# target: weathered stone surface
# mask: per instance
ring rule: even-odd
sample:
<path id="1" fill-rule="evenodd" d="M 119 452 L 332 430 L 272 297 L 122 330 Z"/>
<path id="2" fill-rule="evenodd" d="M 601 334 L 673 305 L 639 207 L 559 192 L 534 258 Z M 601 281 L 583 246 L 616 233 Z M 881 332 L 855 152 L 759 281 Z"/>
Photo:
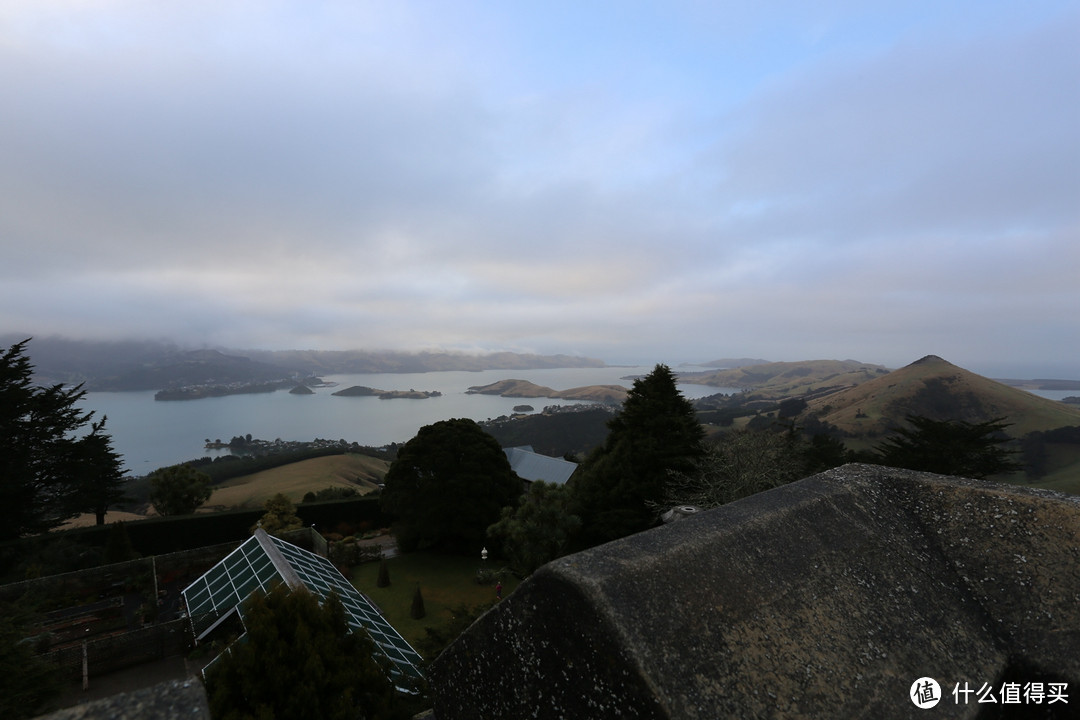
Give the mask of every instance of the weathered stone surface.
<path id="1" fill-rule="evenodd" d="M 1080 707 L 1080 498 L 1010 486 L 865 465 L 849 465 L 676 523 L 550 563 L 484 616 L 434 663 L 429 673 L 438 720 L 491 717 L 524 718 L 910 717 L 921 712 L 908 698 L 912 682 L 925 675 L 938 680 L 945 698 L 931 711 L 936 718 L 976 717 L 987 705 L 956 703 L 951 692 L 956 683 L 1001 685 L 1003 680 L 1069 682 L 1070 704 L 1053 707 L 1064 712 Z"/>
<path id="2" fill-rule="evenodd" d="M 170 681 L 151 687 L 117 695 L 40 716 L 40 720 L 210 720 L 209 706 L 203 684 L 195 678 Z"/>

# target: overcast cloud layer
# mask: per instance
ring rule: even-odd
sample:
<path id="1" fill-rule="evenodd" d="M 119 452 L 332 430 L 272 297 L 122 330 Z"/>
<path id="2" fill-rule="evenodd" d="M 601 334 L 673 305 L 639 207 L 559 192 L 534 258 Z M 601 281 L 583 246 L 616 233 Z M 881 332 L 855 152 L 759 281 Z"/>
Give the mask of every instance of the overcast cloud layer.
<path id="1" fill-rule="evenodd" d="M 741 355 L 772 359 L 851 358 L 898 367 L 931 352 L 981 373 L 1080 376 L 1080 13 L 1071 2 L 579 3 L 236 0 L 38 0 L 0 4 L 0 331 L 110 338 L 149 336 L 223 347 L 507 350 L 580 353 L 615 362 L 682 362 Z"/>

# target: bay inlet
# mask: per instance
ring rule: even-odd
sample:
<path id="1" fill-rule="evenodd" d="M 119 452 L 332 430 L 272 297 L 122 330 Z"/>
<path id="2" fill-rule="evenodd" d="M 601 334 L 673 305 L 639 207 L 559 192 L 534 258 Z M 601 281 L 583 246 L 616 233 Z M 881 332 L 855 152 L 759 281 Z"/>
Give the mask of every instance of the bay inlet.
<path id="1" fill-rule="evenodd" d="M 526 401 L 539 411 L 546 406 L 590 404 L 582 401 L 538 398 L 526 400 L 467 393 L 468 388 L 513 378 L 560 390 L 590 385 L 618 384 L 629 388 L 633 382 L 622 378 L 647 374 L 652 366 L 521 370 L 456 371 L 400 374 L 382 373 L 323 376 L 324 381 L 338 383 L 335 387 L 316 388 L 312 395 L 290 394 L 288 390 L 174 401 L 154 401 L 154 391 L 88 393 L 81 407 L 95 412 L 95 420 L 107 415 L 106 430 L 111 434 L 115 451 L 122 455 L 128 474 L 142 475 L 164 466 L 229 452 L 204 448 L 207 439 L 227 442 L 231 437 L 248 434 L 266 440 L 310 441 L 316 438 L 347 441 L 375 447 L 409 441 L 421 426 L 459 416 L 480 421 L 512 414 L 514 406 Z M 332 396 L 333 392 L 357 385 L 393 390 L 439 391 L 442 396 L 420 399 Z M 688 400 L 733 390 L 688 384 L 678 386 Z"/>

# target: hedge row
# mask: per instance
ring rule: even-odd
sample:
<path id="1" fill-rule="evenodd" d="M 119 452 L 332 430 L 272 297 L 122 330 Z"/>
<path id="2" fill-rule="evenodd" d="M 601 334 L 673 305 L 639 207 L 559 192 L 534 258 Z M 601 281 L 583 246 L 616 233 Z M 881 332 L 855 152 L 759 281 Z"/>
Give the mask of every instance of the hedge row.
<path id="1" fill-rule="evenodd" d="M 250 536 L 252 528 L 263 514 L 263 509 L 227 511 L 126 522 L 123 526 L 135 552 L 143 556 L 158 555 L 225 543 L 242 541 Z M 338 500 L 304 503 L 297 506 L 297 515 L 309 526 L 313 525 L 322 533 L 337 532 L 343 534 L 389 526 L 390 518 L 381 511 L 378 497 L 360 497 Z M 39 553 L 50 542 L 59 542 L 100 552 L 107 544 L 112 525 L 76 529 L 33 537 L 4 544 L 0 549 L 0 565 L 17 562 L 19 557 Z M 43 568 L 43 573 L 62 572 L 78 568 Z"/>

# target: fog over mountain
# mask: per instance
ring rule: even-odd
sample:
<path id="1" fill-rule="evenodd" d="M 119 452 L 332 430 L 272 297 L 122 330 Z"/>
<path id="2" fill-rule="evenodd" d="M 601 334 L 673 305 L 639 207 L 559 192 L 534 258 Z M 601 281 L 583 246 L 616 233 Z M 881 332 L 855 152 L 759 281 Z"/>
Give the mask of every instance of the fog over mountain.
<path id="1" fill-rule="evenodd" d="M 190 349 L 160 341 L 88 341 L 50 337 L 31 340 L 27 347 L 38 384 L 81 383 L 90 391 L 118 391 L 172 388 L 190 385 L 264 382 L 329 374 L 356 373 L 415 373 L 454 370 L 476 371 L 493 369 L 588 368 L 604 367 L 603 361 L 579 356 L 496 353 L 365 351 L 289 351 Z M 0 336 L 0 346 L 5 348 L 26 339 L 16 335 Z"/>

